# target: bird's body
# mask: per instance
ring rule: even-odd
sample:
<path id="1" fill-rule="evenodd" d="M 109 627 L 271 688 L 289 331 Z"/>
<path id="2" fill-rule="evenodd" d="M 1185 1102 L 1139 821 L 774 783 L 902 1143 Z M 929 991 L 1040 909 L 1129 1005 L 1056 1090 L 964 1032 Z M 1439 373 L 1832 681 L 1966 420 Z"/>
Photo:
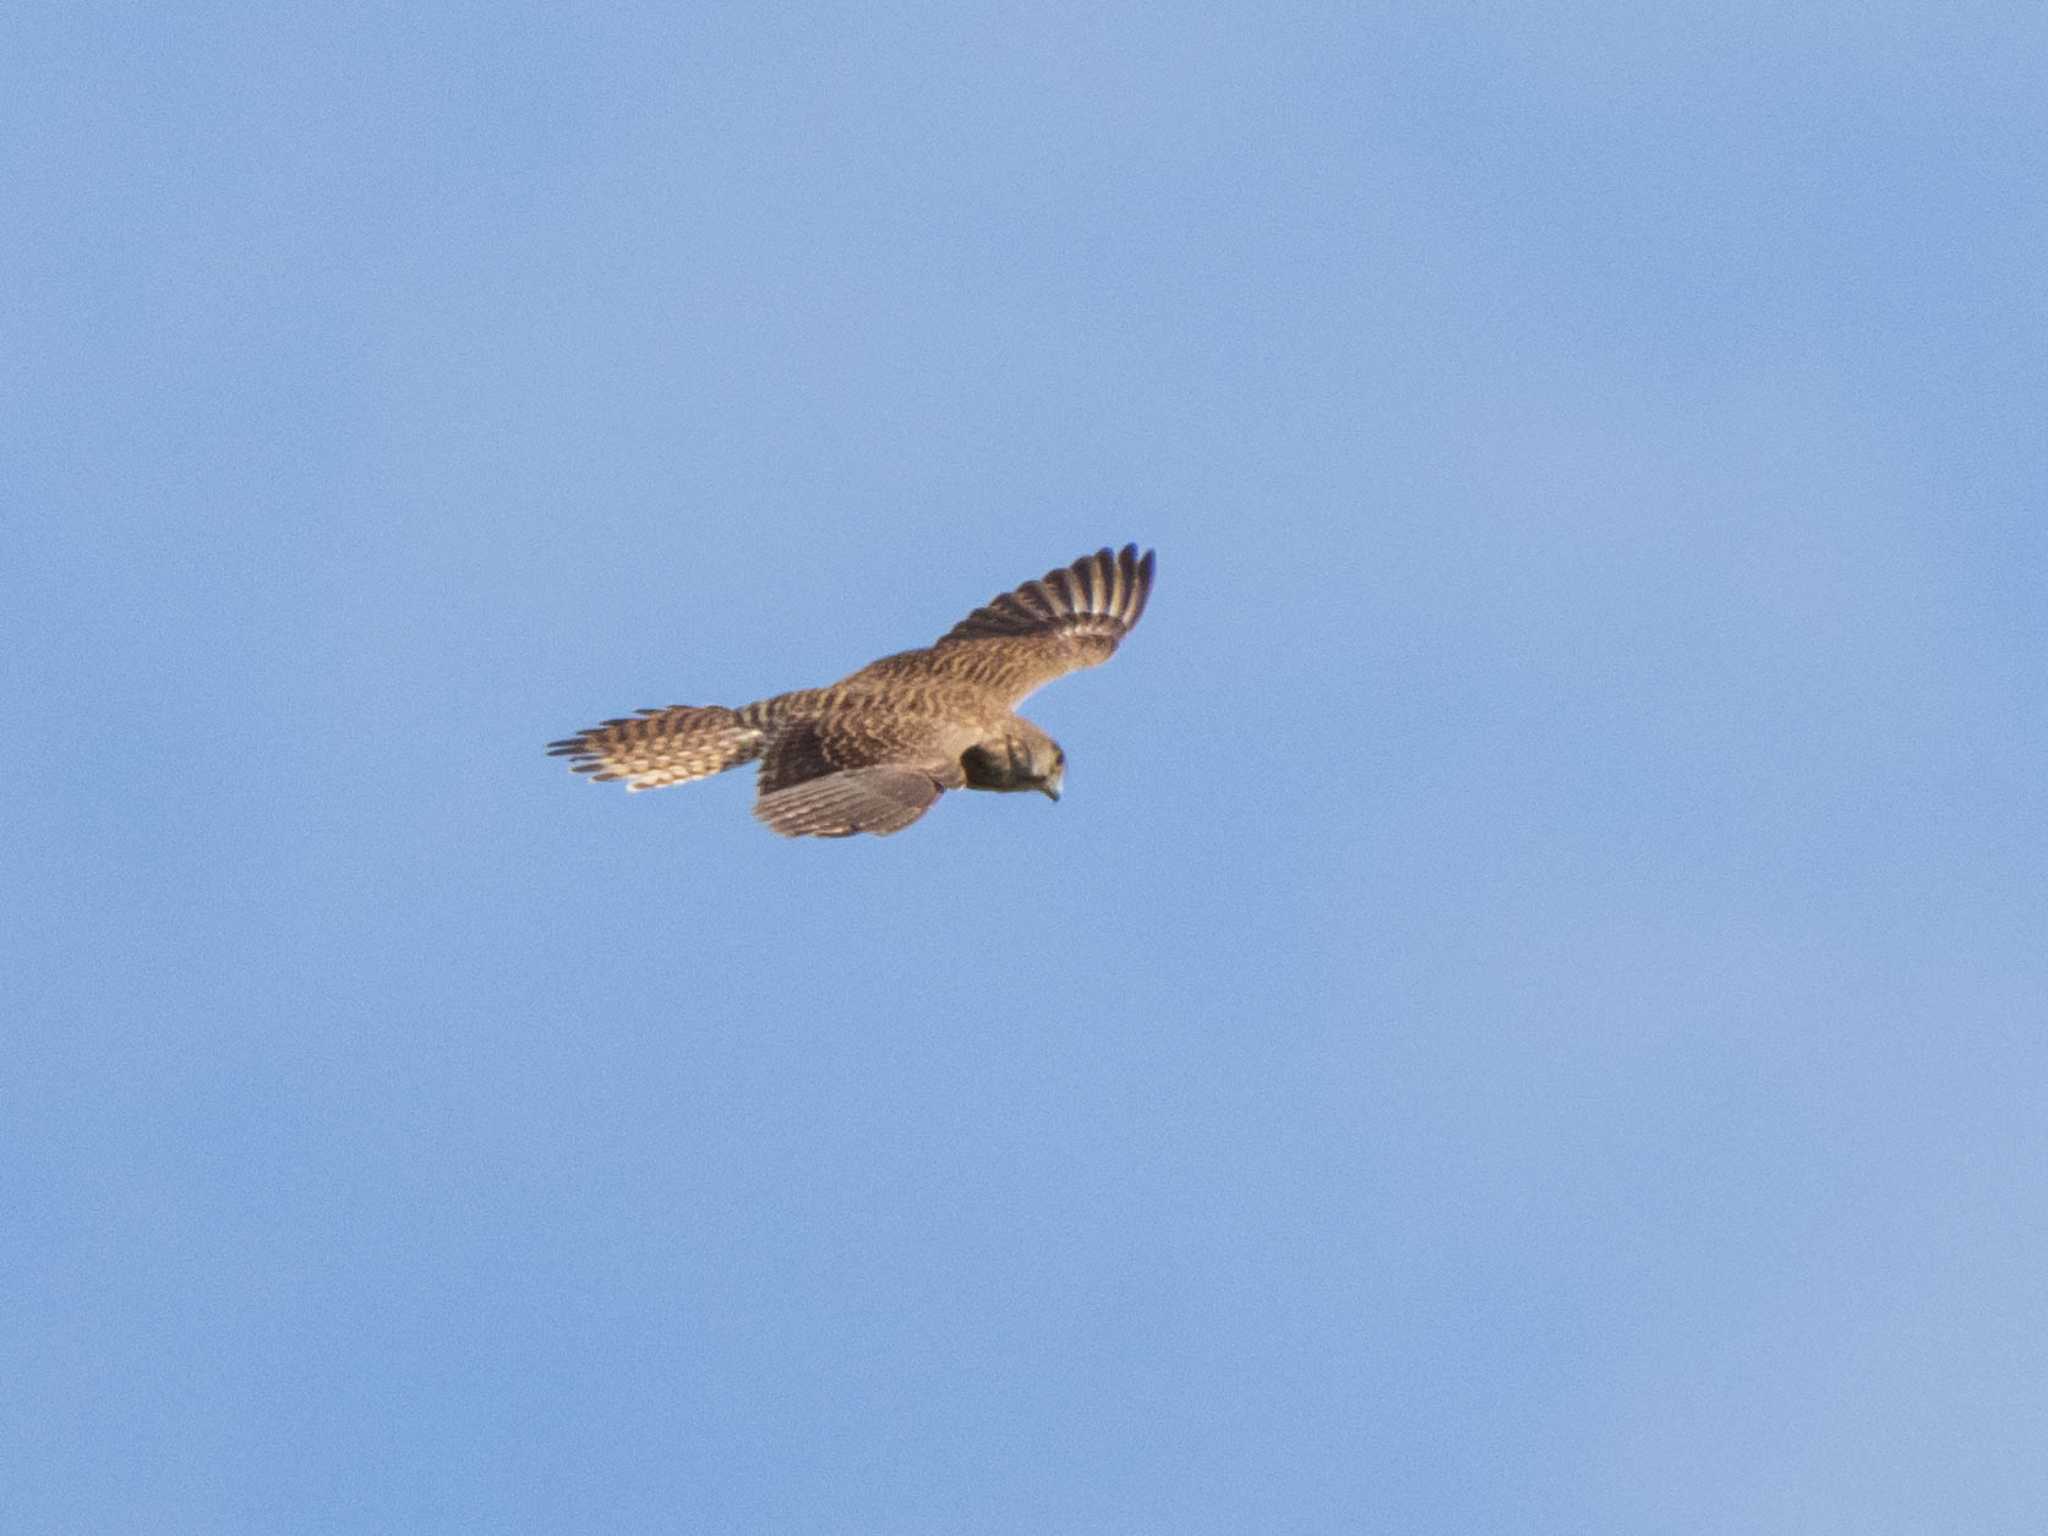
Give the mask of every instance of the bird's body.
<path id="1" fill-rule="evenodd" d="M 859 831 L 885 835 L 915 822 L 945 789 L 1038 790 L 1057 800 L 1064 768 L 1064 752 L 1042 729 L 1015 713 L 1015 705 L 1046 681 L 1107 659 L 1143 613 L 1155 559 L 1128 546 L 1116 554 L 1103 550 L 994 599 L 929 647 L 883 657 L 831 686 L 783 693 L 742 707 L 675 706 L 605 722 L 548 748 L 597 780 L 622 780 L 633 790 L 684 783 L 757 760 L 760 764 L 756 815 L 782 835 L 845 836 Z"/>

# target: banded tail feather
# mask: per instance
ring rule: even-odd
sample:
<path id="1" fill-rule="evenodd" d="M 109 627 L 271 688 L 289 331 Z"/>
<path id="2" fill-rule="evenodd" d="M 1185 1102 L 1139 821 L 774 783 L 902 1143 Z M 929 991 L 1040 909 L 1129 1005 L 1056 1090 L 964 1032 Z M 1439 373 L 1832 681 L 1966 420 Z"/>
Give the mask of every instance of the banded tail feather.
<path id="1" fill-rule="evenodd" d="M 634 716 L 616 718 L 549 745 L 547 754 L 567 758 L 573 771 L 589 775 L 594 782 L 624 781 L 630 791 L 665 787 L 704 778 L 757 759 L 763 750 L 765 732 L 749 719 L 758 706 L 738 710 L 717 706 L 675 706 L 664 709 L 641 710 Z"/>

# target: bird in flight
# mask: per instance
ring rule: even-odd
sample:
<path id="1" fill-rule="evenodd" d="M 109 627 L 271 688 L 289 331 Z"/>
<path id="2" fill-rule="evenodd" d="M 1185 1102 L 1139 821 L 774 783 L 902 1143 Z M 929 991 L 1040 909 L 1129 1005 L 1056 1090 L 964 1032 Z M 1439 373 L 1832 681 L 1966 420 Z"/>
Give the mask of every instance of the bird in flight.
<path id="1" fill-rule="evenodd" d="M 917 821 L 945 789 L 1036 790 L 1058 801 L 1066 760 L 1062 749 L 1043 729 L 1014 712 L 1023 698 L 1062 675 L 1106 661 L 1143 614 L 1154 573 L 1154 553 L 1128 545 L 1116 554 L 1104 549 L 990 600 L 928 647 L 880 658 L 829 687 L 796 690 L 736 708 L 679 705 L 609 720 L 548 747 L 595 781 L 622 781 L 634 791 L 690 782 L 753 761 L 760 763 L 754 814 L 781 836 L 889 835 Z"/>

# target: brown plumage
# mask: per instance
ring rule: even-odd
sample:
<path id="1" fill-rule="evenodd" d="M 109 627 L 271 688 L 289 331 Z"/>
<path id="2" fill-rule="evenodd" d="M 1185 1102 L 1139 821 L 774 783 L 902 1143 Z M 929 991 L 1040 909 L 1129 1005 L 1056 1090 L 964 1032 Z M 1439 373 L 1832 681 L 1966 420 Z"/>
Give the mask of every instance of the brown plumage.
<path id="1" fill-rule="evenodd" d="M 1105 549 L 991 600 L 928 647 L 881 658 L 829 687 L 782 694 L 741 707 L 677 706 L 607 721 L 548 747 L 597 781 L 622 780 L 632 791 L 684 783 L 753 761 L 760 763 L 755 815 L 786 837 L 894 833 L 918 819 L 945 789 L 1037 790 L 1057 801 L 1064 770 L 1064 752 L 1042 729 L 1013 712 L 1022 699 L 1062 674 L 1106 661 L 1144 611 L 1154 571 L 1154 555 L 1128 545 L 1117 554 Z"/>

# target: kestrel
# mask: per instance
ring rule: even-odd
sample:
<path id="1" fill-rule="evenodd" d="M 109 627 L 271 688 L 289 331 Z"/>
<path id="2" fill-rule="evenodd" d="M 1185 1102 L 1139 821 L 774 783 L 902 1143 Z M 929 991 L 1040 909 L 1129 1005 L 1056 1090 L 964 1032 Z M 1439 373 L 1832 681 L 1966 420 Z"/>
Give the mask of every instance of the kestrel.
<path id="1" fill-rule="evenodd" d="M 547 748 L 596 781 L 623 780 L 632 791 L 681 784 L 759 760 L 755 815 L 782 836 L 888 835 L 912 824 L 948 789 L 1037 790 L 1058 801 L 1066 760 L 1062 749 L 1042 728 L 1015 713 L 1015 705 L 1049 681 L 1107 660 L 1144 611 L 1154 571 L 1154 554 L 1129 545 L 1117 553 L 1104 549 L 1004 594 L 976 610 L 931 646 L 884 657 L 830 686 L 784 693 L 738 708 L 680 705 L 607 721 Z"/>

